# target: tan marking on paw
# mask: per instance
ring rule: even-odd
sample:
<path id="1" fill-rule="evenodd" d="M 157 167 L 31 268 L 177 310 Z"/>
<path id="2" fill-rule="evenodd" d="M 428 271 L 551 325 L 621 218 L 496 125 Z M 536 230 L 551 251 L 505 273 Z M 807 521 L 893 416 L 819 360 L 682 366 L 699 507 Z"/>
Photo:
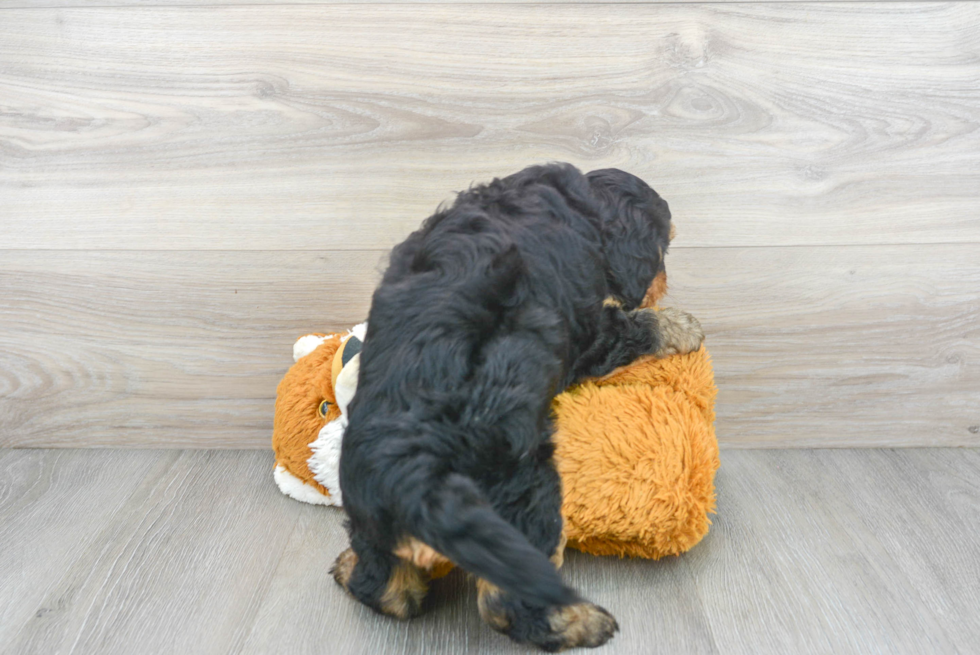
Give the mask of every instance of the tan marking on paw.
<path id="1" fill-rule="evenodd" d="M 655 353 L 656 357 L 661 358 L 676 354 L 684 354 L 698 350 L 704 339 L 704 332 L 698 320 L 691 314 L 672 308 L 664 308 L 654 312 L 661 341 L 659 350 Z"/>
<path id="2" fill-rule="evenodd" d="M 550 558 L 551 562 L 555 565 L 555 567 L 560 569 L 564 561 L 564 553 L 567 542 L 567 534 L 563 526 L 559 542 L 554 552 Z"/>
<path id="3" fill-rule="evenodd" d="M 560 639 L 560 649 L 580 647 L 597 647 L 608 641 L 619 628 L 617 622 L 605 609 L 593 604 L 585 602 L 567 606 L 553 608 L 548 615 L 548 621 L 551 631 Z"/>
<path id="4" fill-rule="evenodd" d="M 481 618 L 494 629 L 502 632 L 507 630 L 510 625 L 510 621 L 503 609 L 498 602 L 503 593 L 502 589 L 483 579 L 477 579 L 478 599 L 478 607 Z"/>
<path id="5" fill-rule="evenodd" d="M 609 296 L 604 299 L 603 303 L 603 307 L 622 307 L 622 302 L 612 296 Z"/>
<path id="6" fill-rule="evenodd" d="M 345 589 L 347 589 L 349 581 L 358 560 L 356 553 L 350 547 L 339 555 L 330 570 L 336 582 Z"/>
<path id="7" fill-rule="evenodd" d="M 409 537 L 402 540 L 393 552 L 396 556 L 413 564 L 418 567 L 427 571 L 433 571 L 437 567 L 441 568 L 448 564 L 452 565 L 450 560 L 426 544 L 413 537 Z"/>
<path id="8" fill-rule="evenodd" d="M 383 612 L 398 619 L 406 620 L 420 613 L 422 602 L 428 590 L 428 582 L 427 577 L 421 569 L 406 561 L 402 561 L 395 566 L 386 588 L 379 602 L 380 607 Z"/>

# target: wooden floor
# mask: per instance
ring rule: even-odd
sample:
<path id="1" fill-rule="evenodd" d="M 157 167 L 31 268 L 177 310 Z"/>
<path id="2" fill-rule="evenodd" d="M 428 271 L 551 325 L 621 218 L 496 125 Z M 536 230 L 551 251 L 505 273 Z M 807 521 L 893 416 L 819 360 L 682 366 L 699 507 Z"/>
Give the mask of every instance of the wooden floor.
<path id="1" fill-rule="evenodd" d="M 387 248 L 401 240 L 455 190 L 544 161 L 564 159 L 587 170 L 615 166 L 640 174 L 669 200 L 679 234 L 667 259 L 673 304 L 696 313 L 705 327 L 719 382 L 717 437 L 729 447 L 980 446 L 980 43 L 980 2 L 721 2 L 537 3 L 257 2 L 250 0 L 6 0 L 0 3 L 0 446 L 267 448 L 276 384 L 291 362 L 291 344 L 304 333 L 347 328 L 363 319 Z"/>
<path id="2" fill-rule="evenodd" d="M 387 252 L 453 192 L 540 161 L 569 161 L 585 170 L 617 166 L 646 178 L 670 203 L 678 233 L 667 260 L 672 304 L 697 314 L 705 328 L 719 388 L 716 430 L 724 449 L 718 480 L 719 513 L 708 538 L 686 556 L 658 563 L 569 556 L 567 579 L 618 616 L 623 631 L 604 652 L 683 655 L 690 653 L 978 653 L 980 631 L 980 167 L 980 2 L 650 1 L 527 2 L 182 0 L 0 0 L 0 655 L 207 653 L 378 655 L 524 652 L 481 624 L 465 577 L 455 574 L 433 589 L 427 615 L 406 625 L 379 618 L 344 596 L 326 574 L 344 543 L 340 511 L 301 505 L 276 491 L 268 449 L 276 384 L 291 363 L 292 342 L 304 333 L 343 329 L 363 320 Z M 777 450 L 783 448 L 941 446 L 966 449 Z M 92 446 L 162 448 L 158 450 L 72 450 Z"/>
<path id="3" fill-rule="evenodd" d="M 255 451 L 0 450 L 0 652 L 7 654 L 217 653 L 364 654 L 380 655 L 526 652 L 480 624 L 473 592 L 463 576 L 454 574 L 433 589 L 427 615 L 406 624 L 375 616 L 337 590 L 326 571 L 345 543 L 339 510 L 304 505 L 281 496 L 271 480 L 272 454 Z M 617 615 L 623 630 L 603 652 L 643 654 L 714 653 L 975 653 L 980 634 L 980 451 L 972 449 L 902 449 L 894 450 L 725 450 L 718 476 L 718 513 L 708 537 L 686 556 L 658 562 L 616 560 L 571 553 L 565 571 L 566 579 Z"/>

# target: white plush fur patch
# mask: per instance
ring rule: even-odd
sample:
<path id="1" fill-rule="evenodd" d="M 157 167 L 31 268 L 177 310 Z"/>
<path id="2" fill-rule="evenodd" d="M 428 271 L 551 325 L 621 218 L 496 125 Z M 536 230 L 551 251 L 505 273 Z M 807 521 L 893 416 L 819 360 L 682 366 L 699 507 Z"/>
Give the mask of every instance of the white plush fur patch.
<path id="1" fill-rule="evenodd" d="M 366 336 L 367 322 L 363 322 L 351 328 L 350 333 L 357 338 L 363 343 Z"/>
<path id="2" fill-rule="evenodd" d="M 311 353 L 325 341 L 331 337 L 322 337 L 314 335 L 307 335 L 300 338 L 294 343 L 293 350 L 293 356 L 294 362 Z"/>
<path id="3" fill-rule="evenodd" d="M 339 481 L 339 467 L 342 438 L 347 425 L 346 416 L 342 416 L 326 424 L 320 431 L 316 440 L 310 444 L 312 454 L 307 463 L 314 478 L 327 489 L 330 494 L 331 505 L 342 506 L 342 496 Z"/>
<path id="4" fill-rule="evenodd" d="M 288 496 L 299 501 L 317 505 L 340 505 L 339 501 L 335 501 L 331 496 L 325 495 L 314 487 L 305 483 L 285 469 L 282 465 L 276 465 L 274 472 L 274 478 L 281 491 Z"/>

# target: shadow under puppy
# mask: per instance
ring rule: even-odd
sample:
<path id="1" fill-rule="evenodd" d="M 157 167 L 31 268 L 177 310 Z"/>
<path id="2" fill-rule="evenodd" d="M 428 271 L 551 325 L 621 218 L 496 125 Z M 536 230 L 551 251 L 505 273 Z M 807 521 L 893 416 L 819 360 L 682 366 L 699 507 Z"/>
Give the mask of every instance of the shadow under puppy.
<path id="1" fill-rule="evenodd" d="M 584 174 L 569 164 L 538 165 L 461 193 L 450 208 L 439 210 L 391 253 L 389 266 L 372 300 L 356 395 L 349 408 L 349 424 L 341 447 L 340 478 L 351 543 L 332 568 L 335 580 L 359 600 L 377 611 L 404 619 L 419 613 L 432 567 L 446 558 L 477 577 L 480 614 L 489 625 L 520 642 L 531 642 L 547 650 L 601 645 L 619 628 L 613 617 L 563 583 L 557 570 L 562 558 L 561 484 L 553 459 L 551 403 L 554 396 L 582 377 L 603 375 L 643 355 L 685 353 L 699 348 L 704 335 L 696 319 L 678 310 L 634 309 L 666 279 L 663 260 L 671 235 L 669 206 L 640 178 L 613 168 Z"/>

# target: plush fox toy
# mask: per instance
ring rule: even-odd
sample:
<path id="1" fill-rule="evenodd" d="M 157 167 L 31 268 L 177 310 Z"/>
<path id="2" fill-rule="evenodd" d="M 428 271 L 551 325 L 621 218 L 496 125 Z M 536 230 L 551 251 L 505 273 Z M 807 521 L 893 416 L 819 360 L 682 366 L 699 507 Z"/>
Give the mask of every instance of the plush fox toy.
<path id="1" fill-rule="evenodd" d="M 643 358 L 600 379 L 587 380 L 557 396 L 553 405 L 556 418 L 556 460 L 563 484 L 563 512 L 568 545 L 593 554 L 658 558 L 690 550 L 707 532 L 715 502 L 713 479 L 720 462 L 713 426 L 715 389 L 709 356 L 703 346 L 698 352 L 663 359 Z M 362 323 L 346 333 L 305 335 L 294 344 L 294 364 L 278 386 L 273 433 L 274 477 L 282 492 L 304 503 L 342 505 L 339 477 L 340 447 L 347 421 L 347 407 L 356 392 L 360 348 L 367 328 Z"/>

